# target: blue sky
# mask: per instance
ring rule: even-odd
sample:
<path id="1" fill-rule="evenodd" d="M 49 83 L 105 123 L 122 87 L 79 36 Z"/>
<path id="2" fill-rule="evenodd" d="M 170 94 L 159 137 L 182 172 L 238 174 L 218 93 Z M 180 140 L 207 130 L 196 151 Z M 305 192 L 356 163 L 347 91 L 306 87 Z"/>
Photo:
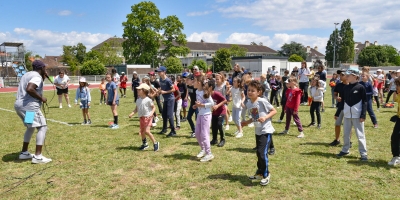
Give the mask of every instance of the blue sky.
<path id="1" fill-rule="evenodd" d="M 204 0 L 200 1 L 186 0 L 155 0 L 154 2 L 160 11 L 162 17 L 175 14 L 183 23 L 185 27 L 184 31 L 189 41 L 200 41 L 242 44 L 248 44 L 253 41 L 263 44 L 277 50 L 285 43 L 292 41 L 300 42 L 305 46 L 318 47 L 319 51 L 324 53 L 327 40 L 334 29 L 334 22 L 341 22 L 347 18 L 351 18 L 355 41 L 363 43 L 367 40 L 371 42 L 378 41 L 379 44 L 390 44 L 400 50 L 400 14 L 400 1 L 368 0 L 370 1 L 356 0 L 352 1 L 340 0 L 329 1 L 325 0 L 240 0 Z M 141 1 L 116 0 L 112 1 L 100 0 L 95 1 L 79 0 L 60 1 L 38 0 L 29 5 L 25 2 L 17 1 L 0 1 L 0 6 L 3 11 L 7 11 L 7 18 L 3 12 L 3 17 L 0 27 L 0 42 L 23 42 L 28 50 L 31 50 L 40 55 L 62 55 L 62 45 L 75 45 L 81 41 L 89 49 L 101 42 L 114 35 L 121 37 L 123 31 L 122 22 L 126 20 L 126 15 L 131 12 L 131 6 Z"/>

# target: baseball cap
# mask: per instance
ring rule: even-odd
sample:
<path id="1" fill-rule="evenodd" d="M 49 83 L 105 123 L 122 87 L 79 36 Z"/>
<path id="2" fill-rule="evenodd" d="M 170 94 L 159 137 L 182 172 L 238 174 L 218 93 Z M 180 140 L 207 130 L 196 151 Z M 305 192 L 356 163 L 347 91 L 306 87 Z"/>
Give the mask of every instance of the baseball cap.
<path id="1" fill-rule="evenodd" d="M 37 70 L 42 68 L 46 66 L 41 60 L 35 60 L 32 64 L 33 70 Z"/>
<path id="2" fill-rule="evenodd" d="M 151 72 L 147 73 L 151 76 L 155 75 L 155 74 L 152 70 Z"/>
<path id="3" fill-rule="evenodd" d="M 167 70 L 168 69 L 164 66 L 160 66 L 159 68 L 154 71 L 157 72 L 166 72 Z"/>
<path id="4" fill-rule="evenodd" d="M 378 69 L 377 72 L 381 72 L 382 70 L 383 69 Z"/>
<path id="5" fill-rule="evenodd" d="M 193 68 L 194 69 L 199 70 L 198 66 L 195 65 Z"/>
<path id="6" fill-rule="evenodd" d="M 182 72 L 182 77 L 185 78 L 187 78 L 189 74 L 188 72 L 184 72 L 183 74 Z"/>
<path id="7" fill-rule="evenodd" d="M 125 74 L 125 72 L 121 72 L 121 74 Z"/>
<path id="8" fill-rule="evenodd" d="M 350 75 L 350 74 L 355 76 L 359 76 L 360 74 L 359 70 L 355 68 L 350 68 L 346 71 L 346 75 Z"/>
<path id="9" fill-rule="evenodd" d="M 135 71 L 133 71 L 133 74 L 137 74 L 137 72 Z"/>
<path id="10" fill-rule="evenodd" d="M 395 72 L 399 73 L 400 71 L 400 69 Z"/>
<path id="11" fill-rule="evenodd" d="M 150 88 L 146 83 L 142 83 L 142 85 L 141 83 L 139 87 L 136 87 L 136 89 L 141 89 L 150 90 Z"/>
<path id="12" fill-rule="evenodd" d="M 186 77 L 189 78 L 187 79 L 194 80 L 194 75 L 193 74 L 190 74 Z"/>
<path id="13" fill-rule="evenodd" d="M 337 74 L 340 74 L 346 72 L 346 70 L 344 69 L 339 69 L 338 71 L 337 69 Z"/>
<path id="14" fill-rule="evenodd" d="M 79 82 L 86 82 L 86 78 L 84 77 L 80 77 Z"/>

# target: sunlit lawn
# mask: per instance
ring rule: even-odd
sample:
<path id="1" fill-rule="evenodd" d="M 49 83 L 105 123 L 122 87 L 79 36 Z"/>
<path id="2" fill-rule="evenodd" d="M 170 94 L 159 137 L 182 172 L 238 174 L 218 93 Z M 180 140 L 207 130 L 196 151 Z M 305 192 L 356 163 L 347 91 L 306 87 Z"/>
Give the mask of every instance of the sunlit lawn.
<path id="1" fill-rule="evenodd" d="M 330 94 L 325 98 L 326 112 L 322 113 L 322 129 L 308 128 L 304 130 L 306 137 L 302 139 L 297 138 L 297 128 L 291 124 L 290 134 L 285 136 L 273 135 L 277 153 L 270 158 L 271 183 L 266 186 L 260 186 L 258 182 L 251 182 L 247 177 L 256 171 L 256 155 L 252 149 L 255 145 L 253 128 L 245 127 L 245 137 L 238 139 L 232 136 L 236 129 L 232 123 L 231 128 L 226 134 L 227 144 L 221 148 L 213 146 L 212 149 L 215 159 L 207 163 L 202 163 L 195 157 L 200 149 L 195 138 L 190 138 L 189 126 L 187 122 L 183 122 L 176 138 L 167 138 L 163 135 L 154 134 L 161 145 L 160 152 L 153 152 L 152 144 L 145 152 L 137 150 L 141 143 L 138 133 L 138 118 L 129 119 L 128 115 L 134 108 L 132 94 L 120 101 L 119 114 L 120 130 L 107 129 L 108 122 L 113 120 L 109 106 L 98 105 L 99 93 L 93 89 L 92 94 L 94 101 L 90 112 L 93 124 L 89 126 L 81 126 L 82 114 L 78 107 L 58 109 L 56 96 L 51 103 L 47 118 L 68 123 L 73 126 L 48 121 L 49 129 L 46 140 L 44 155 L 53 159 L 53 162 L 45 165 L 34 165 L 27 161 L 23 162 L 17 159 L 22 143 L 25 128 L 15 113 L 0 110 L 1 136 L 0 154 L 3 160 L 0 166 L 0 199 L 102 199 L 106 198 L 137 199 L 399 199 L 399 168 L 388 167 L 387 162 L 391 159 L 390 144 L 390 137 L 394 124 L 388 120 L 395 112 L 397 108 L 381 108 L 381 112 L 376 112 L 380 127 L 374 130 L 369 116 L 365 123 L 369 162 L 359 162 L 358 144 L 353 134 L 353 147 L 349 156 L 338 160 L 335 156 L 342 148 L 327 146 L 334 138 L 334 123 L 333 116 L 335 109 L 330 107 Z M 13 93 L 0 94 L 0 108 L 12 110 L 15 97 Z M 310 123 L 309 106 L 301 106 L 300 115 L 302 123 L 306 125 Z M 275 116 L 273 124 L 278 133 L 283 130 L 284 124 L 275 123 L 279 116 Z M 52 91 L 44 93 L 50 101 L 54 93 Z M 30 151 L 34 152 L 35 136 L 31 142 Z M 153 133 L 158 133 L 162 124 L 161 120 Z M 75 91 L 71 91 L 71 97 L 75 97 Z"/>

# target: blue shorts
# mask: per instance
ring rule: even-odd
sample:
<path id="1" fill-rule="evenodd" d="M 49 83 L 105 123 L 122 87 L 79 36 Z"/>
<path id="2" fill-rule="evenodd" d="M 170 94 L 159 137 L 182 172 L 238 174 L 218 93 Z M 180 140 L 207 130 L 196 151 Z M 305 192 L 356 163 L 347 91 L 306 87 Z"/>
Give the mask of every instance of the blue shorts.
<path id="1" fill-rule="evenodd" d="M 81 101 L 80 105 L 80 109 L 87 109 L 91 107 L 88 105 L 88 101 L 84 100 L 86 101 Z"/>

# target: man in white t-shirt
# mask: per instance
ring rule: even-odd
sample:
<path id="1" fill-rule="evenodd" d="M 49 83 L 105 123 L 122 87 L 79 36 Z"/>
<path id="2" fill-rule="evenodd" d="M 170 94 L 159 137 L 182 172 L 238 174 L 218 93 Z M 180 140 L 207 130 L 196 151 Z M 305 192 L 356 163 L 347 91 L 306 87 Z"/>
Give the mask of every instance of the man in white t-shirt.
<path id="1" fill-rule="evenodd" d="M 277 71 L 275 66 L 272 66 L 272 70 L 270 72 L 271 76 L 279 75 L 279 72 Z"/>
<path id="2" fill-rule="evenodd" d="M 67 75 L 66 76 L 64 71 L 60 71 L 58 76 L 56 77 L 54 81 L 54 85 L 56 86 L 58 98 L 59 104 L 59 108 L 62 108 L 62 98 L 63 94 L 69 107 L 71 108 L 70 102 L 69 101 L 68 90 L 68 86 L 70 82 L 70 80 L 68 76 Z"/>
<path id="3" fill-rule="evenodd" d="M 298 70 L 299 88 L 303 91 L 303 95 L 301 99 L 301 104 L 307 105 L 308 103 L 308 91 L 309 81 L 310 71 L 307 67 L 307 63 L 303 61 L 301 64 L 301 68 Z"/>

